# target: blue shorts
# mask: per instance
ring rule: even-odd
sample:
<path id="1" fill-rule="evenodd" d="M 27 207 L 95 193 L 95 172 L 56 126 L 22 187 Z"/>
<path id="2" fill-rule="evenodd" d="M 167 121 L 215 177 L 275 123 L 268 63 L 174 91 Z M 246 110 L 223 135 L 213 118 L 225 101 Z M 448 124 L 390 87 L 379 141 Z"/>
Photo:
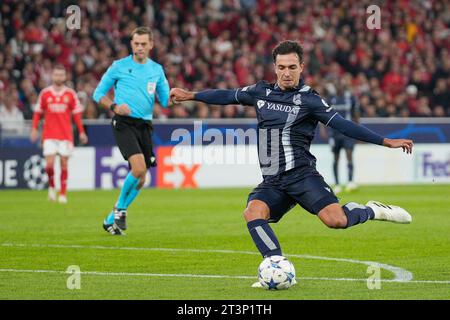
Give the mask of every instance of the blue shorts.
<path id="1" fill-rule="evenodd" d="M 341 149 L 343 149 L 353 151 L 355 143 L 355 140 L 351 138 L 347 137 L 343 135 L 336 135 L 335 137 L 331 137 L 329 140 L 332 150 L 333 153 L 339 153 Z"/>
<path id="2" fill-rule="evenodd" d="M 270 217 L 269 222 L 277 222 L 291 209 L 297 204 L 312 214 L 317 214 L 325 207 L 331 204 L 339 202 L 333 191 L 316 169 L 310 166 L 295 168 L 275 176 L 266 177 L 262 183 L 260 184 L 249 194 L 247 203 L 253 200 L 259 200 L 265 202 L 268 206 L 270 210 Z"/>

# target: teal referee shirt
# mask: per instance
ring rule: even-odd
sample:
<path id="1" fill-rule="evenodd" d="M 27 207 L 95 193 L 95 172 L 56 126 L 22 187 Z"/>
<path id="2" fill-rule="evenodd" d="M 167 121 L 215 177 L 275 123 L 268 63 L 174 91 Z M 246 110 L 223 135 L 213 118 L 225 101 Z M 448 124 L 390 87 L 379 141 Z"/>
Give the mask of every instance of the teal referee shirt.
<path id="1" fill-rule="evenodd" d="M 156 95 L 160 104 L 164 107 L 168 106 L 170 89 L 162 66 L 148 58 L 146 63 L 142 64 L 135 62 L 132 55 L 127 57 L 113 62 L 101 79 L 93 94 L 93 99 L 98 103 L 102 97 L 106 95 L 112 86 L 114 86 L 115 97 L 114 102 L 118 104 L 126 104 L 130 107 L 131 113 L 129 116 L 152 121 L 154 104 Z"/>

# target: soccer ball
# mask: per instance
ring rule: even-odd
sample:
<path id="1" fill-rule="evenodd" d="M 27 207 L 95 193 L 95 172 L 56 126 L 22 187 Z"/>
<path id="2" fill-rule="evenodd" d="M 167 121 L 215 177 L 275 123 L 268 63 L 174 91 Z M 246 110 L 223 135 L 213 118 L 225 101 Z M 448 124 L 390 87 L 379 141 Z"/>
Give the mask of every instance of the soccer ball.
<path id="1" fill-rule="evenodd" d="M 278 290 L 287 289 L 292 286 L 295 278 L 295 269 L 293 265 L 286 257 L 278 255 L 274 255 L 266 258 L 263 260 L 258 269 L 258 278 L 260 283 L 265 289 L 272 290 Z"/>

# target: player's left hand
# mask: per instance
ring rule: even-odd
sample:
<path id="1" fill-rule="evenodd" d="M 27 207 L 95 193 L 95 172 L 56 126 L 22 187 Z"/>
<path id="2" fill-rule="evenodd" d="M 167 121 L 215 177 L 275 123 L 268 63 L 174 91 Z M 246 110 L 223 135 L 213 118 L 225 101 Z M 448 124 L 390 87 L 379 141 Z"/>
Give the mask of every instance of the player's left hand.
<path id="1" fill-rule="evenodd" d="M 81 143 L 82 144 L 84 145 L 88 143 L 88 138 L 86 134 L 85 133 L 81 133 L 79 136 L 79 139 Z"/>
<path id="2" fill-rule="evenodd" d="M 413 145 L 413 141 L 409 139 L 391 139 L 385 138 L 383 141 L 383 145 L 390 148 L 402 148 L 404 153 L 405 151 L 407 154 L 411 154 L 412 153 Z"/>

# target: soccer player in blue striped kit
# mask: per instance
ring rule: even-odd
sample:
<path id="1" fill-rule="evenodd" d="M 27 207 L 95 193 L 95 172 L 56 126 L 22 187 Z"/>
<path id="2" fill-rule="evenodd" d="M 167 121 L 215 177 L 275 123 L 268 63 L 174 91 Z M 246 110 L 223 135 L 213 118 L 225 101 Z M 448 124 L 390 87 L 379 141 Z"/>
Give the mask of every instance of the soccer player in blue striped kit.
<path id="1" fill-rule="evenodd" d="M 112 211 L 103 222 L 104 229 L 114 235 L 123 235 L 127 227 L 126 221 L 127 209 L 136 197 L 144 184 L 148 167 L 156 165 L 151 138 L 154 101 L 156 96 L 163 107 L 169 106 L 169 85 L 161 65 L 148 58 L 149 53 L 153 46 L 153 35 L 151 29 L 146 27 L 139 27 L 132 32 L 131 41 L 132 55 L 116 61 L 107 70 L 93 94 L 94 100 L 102 106 L 111 109 L 115 114 L 112 120 L 112 128 L 116 142 L 123 156 L 129 163 L 131 169 L 125 179 L 118 199 Z M 108 91 L 114 86 L 114 102 L 107 95 Z"/>
<path id="2" fill-rule="evenodd" d="M 412 219 L 409 213 L 401 207 L 387 205 L 374 201 L 369 201 L 366 205 L 350 202 L 341 206 L 332 190 L 316 170 L 316 159 L 309 151 L 318 121 L 355 139 L 391 148 L 402 148 L 404 152 L 412 153 L 413 140 L 403 139 L 391 139 L 385 138 L 354 122 L 344 119 L 334 108 L 329 106 L 316 92 L 301 80 L 301 74 L 304 67 L 302 47 L 295 41 L 283 41 L 273 51 L 273 58 L 277 81 L 274 85 L 261 80 L 252 86 L 228 90 L 217 89 L 192 92 L 177 88 L 171 89 L 170 96 L 174 103 L 190 100 L 196 100 L 211 104 L 225 105 L 237 103 L 254 107 L 257 113 L 258 125 L 259 157 L 263 180 L 249 195 L 244 215 L 251 237 L 263 257 L 282 255 L 281 246 L 269 223 L 279 222 L 282 216 L 297 204 L 318 217 L 329 228 L 347 228 L 371 220 L 381 220 L 402 223 L 410 223 Z M 267 150 L 272 153 L 269 157 Z"/>

